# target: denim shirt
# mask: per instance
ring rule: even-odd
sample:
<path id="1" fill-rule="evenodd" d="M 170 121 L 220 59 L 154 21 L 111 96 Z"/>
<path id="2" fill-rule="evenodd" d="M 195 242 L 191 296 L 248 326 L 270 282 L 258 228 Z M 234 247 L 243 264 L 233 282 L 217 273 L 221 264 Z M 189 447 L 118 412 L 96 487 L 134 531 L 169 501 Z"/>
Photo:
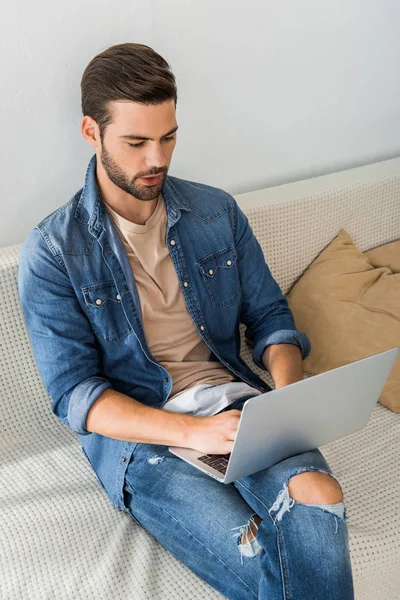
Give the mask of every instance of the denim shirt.
<path id="1" fill-rule="evenodd" d="M 123 490 L 125 473 L 136 442 L 122 441 L 87 431 L 85 425 L 89 409 L 105 389 L 111 388 L 151 407 L 162 408 L 170 394 L 172 386 L 171 375 L 151 355 L 145 337 L 138 294 L 127 253 L 101 199 L 96 177 L 96 158 L 95 154 L 88 165 L 84 186 L 65 204 L 46 217 L 31 232 L 23 244 L 19 259 L 18 280 L 20 299 L 39 372 L 51 399 L 52 412 L 81 439 L 82 448 L 114 506 L 126 512 Z M 286 299 L 271 274 L 259 245 L 244 214 L 231 196 L 222 190 L 167 175 L 162 192 L 168 216 L 166 240 L 188 311 L 200 336 L 221 363 L 243 381 L 263 392 L 270 388 L 240 359 L 239 323 L 245 323 L 247 338 L 253 341 L 253 361 L 264 370 L 261 360 L 264 349 L 270 344 L 289 343 L 297 345 L 305 359 L 311 348 L 308 337 L 297 330 Z"/>

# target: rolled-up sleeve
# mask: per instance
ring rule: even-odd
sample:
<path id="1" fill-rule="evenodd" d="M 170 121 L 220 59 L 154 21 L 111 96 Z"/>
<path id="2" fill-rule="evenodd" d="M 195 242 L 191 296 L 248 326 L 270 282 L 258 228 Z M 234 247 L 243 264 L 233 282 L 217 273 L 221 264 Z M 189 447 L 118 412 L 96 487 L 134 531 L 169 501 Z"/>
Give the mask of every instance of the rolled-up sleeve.
<path id="1" fill-rule="evenodd" d="M 311 351 L 311 344 L 307 335 L 297 330 L 290 307 L 278 284 L 272 275 L 264 257 L 263 252 L 243 212 L 235 202 L 236 215 L 235 224 L 235 239 L 237 255 L 237 262 L 242 294 L 241 322 L 246 325 L 246 338 L 253 342 L 253 360 L 259 368 L 266 370 L 261 358 L 267 345 L 286 343 L 294 344 L 300 348 L 304 360 Z"/>
<path id="2" fill-rule="evenodd" d="M 82 435 L 89 433 L 86 428 L 86 419 L 90 409 L 94 403 L 99 397 L 104 390 L 112 387 L 110 383 L 102 377 L 94 376 L 78 384 L 73 390 L 68 403 L 68 422 L 71 429 L 76 432 Z"/>
<path id="3" fill-rule="evenodd" d="M 262 339 L 254 346 L 252 356 L 254 361 L 257 366 L 265 370 L 265 366 L 262 362 L 262 356 L 267 346 L 277 344 L 292 344 L 298 346 L 301 351 L 303 361 L 308 356 L 311 350 L 311 344 L 307 334 L 294 330 L 280 330 L 273 333 L 263 340 Z"/>
<path id="4" fill-rule="evenodd" d="M 54 256 L 38 230 L 34 229 L 23 244 L 19 258 L 18 273 L 18 290 L 27 328 L 39 373 L 50 396 L 52 412 L 68 427 L 79 434 L 89 434 L 85 427 L 87 415 L 91 407 L 104 390 L 113 386 L 101 373 L 98 346 L 89 322 L 83 313 L 61 257 Z"/>

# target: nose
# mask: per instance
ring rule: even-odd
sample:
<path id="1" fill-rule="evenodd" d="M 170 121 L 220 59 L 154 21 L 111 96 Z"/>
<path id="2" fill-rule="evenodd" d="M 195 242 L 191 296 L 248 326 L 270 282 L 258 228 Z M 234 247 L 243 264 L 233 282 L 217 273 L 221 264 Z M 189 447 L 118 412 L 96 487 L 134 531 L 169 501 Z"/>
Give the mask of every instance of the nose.
<path id="1" fill-rule="evenodd" d="M 149 169 L 155 167 L 159 169 L 163 168 L 167 165 L 167 161 L 164 155 L 162 146 L 158 143 L 154 142 L 148 146 L 148 151 L 146 155 L 146 167 Z"/>

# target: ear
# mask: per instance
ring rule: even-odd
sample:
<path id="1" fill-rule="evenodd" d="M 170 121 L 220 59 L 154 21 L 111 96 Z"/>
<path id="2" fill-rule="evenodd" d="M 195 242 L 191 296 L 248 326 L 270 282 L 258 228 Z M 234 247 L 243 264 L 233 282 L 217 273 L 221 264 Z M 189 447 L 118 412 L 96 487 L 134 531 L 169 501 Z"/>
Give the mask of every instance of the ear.
<path id="1" fill-rule="evenodd" d="M 86 115 L 83 119 L 81 125 L 81 131 L 83 136 L 89 144 L 95 148 L 99 147 L 101 142 L 100 135 L 100 131 L 98 126 L 95 120 L 91 116 Z"/>

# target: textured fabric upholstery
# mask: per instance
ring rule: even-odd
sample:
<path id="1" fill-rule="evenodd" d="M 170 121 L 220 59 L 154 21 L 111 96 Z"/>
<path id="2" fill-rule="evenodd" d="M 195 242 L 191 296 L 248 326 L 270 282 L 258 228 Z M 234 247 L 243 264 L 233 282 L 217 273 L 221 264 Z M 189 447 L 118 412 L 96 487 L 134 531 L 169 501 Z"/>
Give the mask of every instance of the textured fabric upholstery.
<path id="1" fill-rule="evenodd" d="M 114 509 L 80 449 L 79 439 L 62 425 L 50 411 L 50 402 L 38 374 L 19 304 L 16 280 L 19 246 L 0 249 L 0 496 L 0 597 L 9 600 L 71 599 L 156 600 L 212 599 L 222 597 L 172 556 L 126 514 Z M 237 196 L 263 248 L 267 262 L 285 293 L 306 268 L 343 226 L 362 251 L 397 239 L 400 228 L 400 158 L 348 171 Z M 400 432 L 400 417 L 378 405 L 364 430 L 321 449 L 342 484 L 349 518 L 350 545 L 357 600 L 394 600 L 398 593 L 398 565 L 400 561 L 400 467 L 398 459 Z M 250 350 L 243 344 L 243 357 L 250 362 Z"/>

